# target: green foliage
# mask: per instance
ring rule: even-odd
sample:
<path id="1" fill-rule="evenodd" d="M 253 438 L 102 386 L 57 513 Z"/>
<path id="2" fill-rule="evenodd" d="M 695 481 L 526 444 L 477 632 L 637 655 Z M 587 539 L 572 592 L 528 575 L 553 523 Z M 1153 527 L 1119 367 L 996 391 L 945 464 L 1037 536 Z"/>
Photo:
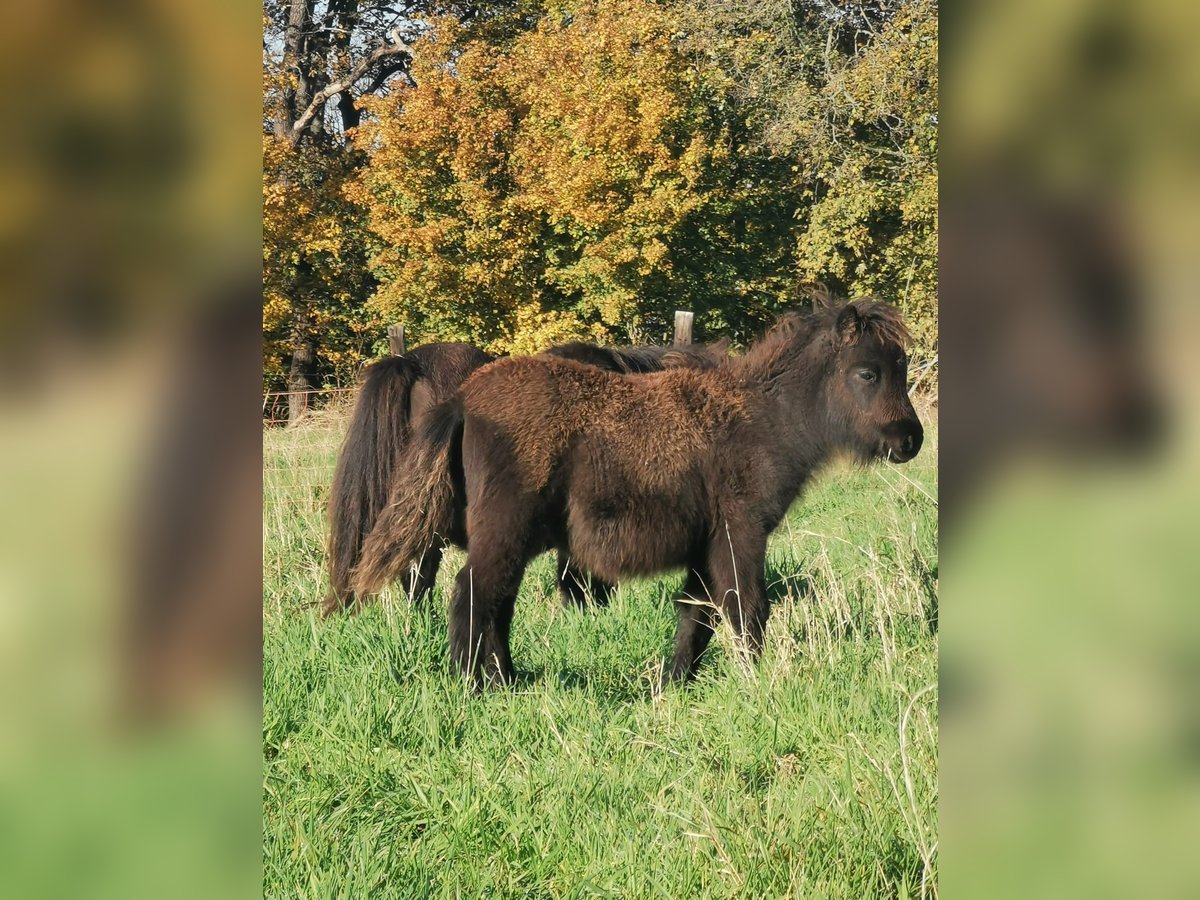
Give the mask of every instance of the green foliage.
<path id="1" fill-rule="evenodd" d="M 937 190 L 938 10 L 936 0 L 882 0 L 833 4 L 824 0 L 783 3 L 772 0 L 708 0 L 679 6 L 677 15 L 689 26 L 689 46 L 712 61 L 728 77 L 728 93 L 756 140 L 790 161 L 790 189 L 794 199 L 795 271 L 801 278 L 832 283 L 851 295 L 876 294 L 903 307 L 917 340 L 919 357 L 937 353 Z"/>
<path id="2" fill-rule="evenodd" d="M 625 582 L 608 610 L 584 613 L 558 606 L 550 556 L 534 564 L 523 582 L 513 626 L 514 655 L 521 681 L 514 689 L 474 697 L 449 670 L 444 599 L 464 555 L 452 552 L 443 566 L 431 613 L 416 611 L 395 594 L 356 616 L 316 619 L 315 602 L 324 590 L 323 517 L 329 473 L 344 424 L 337 419 L 265 434 L 264 532 L 264 896 L 497 897 L 824 897 L 937 896 L 937 637 L 929 622 L 936 613 L 936 428 L 930 428 L 925 452 L 906 467 L 836 468 L 822 476 L 770 541 L 767 573 L 774 604 L 762 666 L 748 673 L 734 661 L 728 629 L 720 630 L 695 685 L 652 698 L 651 683 L 670 645 L 679 575 Z"/>
<path id="3" fill-rule="evenodd" d="M 799 246 L 800 271 L 816 277 L 833 276 L 855 294 L 878 293 L 904 308 L 921 349 L 928 353 L 936 348 L 937 250 L 937 84 L 938 72 L 936 3 L 908 2 L 897 5 L 893 16 L 881 25 L 863 50 L 845 59 L 822 87 L 820 99 L 829 114 L 830 129 L 807 145 L 816 182 Z M 838 141 L 839 130 L 854 137 L 849 141 Z"/>

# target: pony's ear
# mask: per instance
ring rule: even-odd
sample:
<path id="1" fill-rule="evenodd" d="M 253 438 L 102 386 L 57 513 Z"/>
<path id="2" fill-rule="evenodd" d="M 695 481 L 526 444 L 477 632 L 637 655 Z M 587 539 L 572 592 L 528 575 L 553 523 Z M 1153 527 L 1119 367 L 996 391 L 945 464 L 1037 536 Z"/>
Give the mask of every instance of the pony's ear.
<path id="1" fill-rule="evenodd" d="M 814 309 L 834 309 L 838 304 L 838 297 L 826 283 L 819 281 L 804 282 L 801 286 L 801 293 L 809 298 Z"/>
<path id="2" fill-rule="evenodd" d="M 864 322 L 857 309 L 852 305 L 846 305 L 838 315 L 834 330 L 838 345 L 842 347 L 849 347 L 856 343 L 862 335 Z"/>

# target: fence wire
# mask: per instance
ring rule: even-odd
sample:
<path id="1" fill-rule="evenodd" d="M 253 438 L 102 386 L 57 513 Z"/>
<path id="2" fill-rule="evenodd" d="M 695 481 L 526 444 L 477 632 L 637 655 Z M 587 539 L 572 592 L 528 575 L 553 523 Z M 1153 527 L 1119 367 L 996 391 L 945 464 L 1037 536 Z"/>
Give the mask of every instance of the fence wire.
<path id="1" fill-rule="evenodd" d="M 357 391 L 357 387 L 326 388 L 310 389 L 299 391 L 268 391 L 263 393 L 262 411 L 264 426 L 285 426 L 291 423 L 290 412 L 291 397 L 304 397 L 306 410 L 300 420 L 312 413 L 322 411 L 341 404 Z"/>

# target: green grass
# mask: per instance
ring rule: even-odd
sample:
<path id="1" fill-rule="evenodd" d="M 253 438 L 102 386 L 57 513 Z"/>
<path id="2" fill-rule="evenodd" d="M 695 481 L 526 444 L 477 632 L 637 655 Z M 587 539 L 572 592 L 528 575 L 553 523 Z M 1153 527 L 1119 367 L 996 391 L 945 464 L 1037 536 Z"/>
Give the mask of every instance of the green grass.
<path id="1" fill-rule="evenodd" d="M 323 507 L 343 420 L 330 414 L 324 420 L 264 437 L 264 892 L 269 897 L 914 897 L 936 895 L 937 836 L 936 431 L 931 428 L 923 455 L 905 467 L 831 468 L 811 487 L 770 542 L 768 572 L 774 604 L 762 665 L 747 672 L 722 627 L 694 685 L 651 695 L 675 627 L 670 597 L 683 575 L 623 583 L 608 610 L 584 613 L 559 608 L 549 556 L 537 561 L 526 574 L 512 630 L 518 686 L 476 697 L 449 671 L 443 595 L 463 560 L 448 554 L 431 614 L 414 610 L 397 594 L 357 616 L 320 621 L 315 604 L 323 592 Z"/>

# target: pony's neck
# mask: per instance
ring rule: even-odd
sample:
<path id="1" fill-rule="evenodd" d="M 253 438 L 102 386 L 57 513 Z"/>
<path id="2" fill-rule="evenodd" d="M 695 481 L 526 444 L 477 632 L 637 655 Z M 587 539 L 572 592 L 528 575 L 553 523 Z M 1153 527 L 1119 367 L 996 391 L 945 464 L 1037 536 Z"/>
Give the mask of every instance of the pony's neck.
<path id="1" fill-rule="evenodd" d="M 802 347 L 765 348 L 767 352 L 756 352 L 757 347 L 736 361 L 738 377 L 746 388 L 763 397 L 762 415 L 768 420 L 769 429 L 778 437 L 771 444 L 769 451 L 775 459 L 780 476 L 780 484 L 770 487 L 786 505 L 791 503 L 811 474 L 831 457 L 834 450 L 829 433 L 830 424 L 824 399 L 829 360 L 818 361 Z"/>
<path id="2" fill-rule="evenodd" d="M 812 352 L 815 341 L 821 340 L 819 329 L 812 321 L 798 317 L 785 317 L 749 348 L 744 355 L 732 361 L 743 378 L 756 383 L 769 390 L 772 384 L 798 372 L 807 375 L 815 368 L 814 358 L 820 354 Z"/>

